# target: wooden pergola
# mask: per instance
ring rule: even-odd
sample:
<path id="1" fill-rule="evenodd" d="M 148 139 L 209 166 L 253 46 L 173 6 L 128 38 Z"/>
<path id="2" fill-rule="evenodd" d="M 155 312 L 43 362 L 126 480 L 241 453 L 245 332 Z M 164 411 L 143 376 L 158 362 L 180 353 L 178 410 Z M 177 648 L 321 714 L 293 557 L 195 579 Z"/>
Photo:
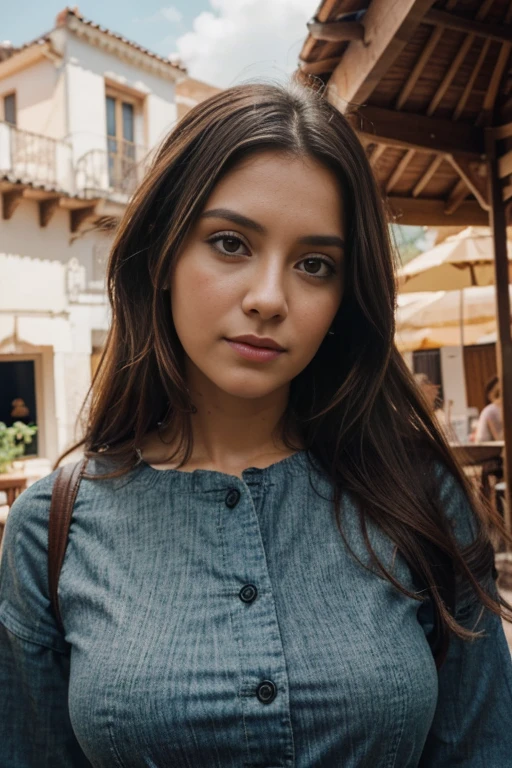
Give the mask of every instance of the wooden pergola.
<path id="1" fill-rule="evenodd" d="M 323 0 L 308 27 L 309 33 L 300 54 L 299 79 L 312 88 L 325 85 L 328 99 L 342 112 L 349 116 L 363 143 L 390 210 L 391 220 L 397 223 L 436 226 L 484 225 L 492 228 L 495 247 L 495 269 L 498 315 L 497 367 L 501 379 L 505 432 L 504 472 L 507 485 L 506 524 L 511 531 L 512 449 L 512 348 L 506 234 L 512 203 L 512 0 Z"/>

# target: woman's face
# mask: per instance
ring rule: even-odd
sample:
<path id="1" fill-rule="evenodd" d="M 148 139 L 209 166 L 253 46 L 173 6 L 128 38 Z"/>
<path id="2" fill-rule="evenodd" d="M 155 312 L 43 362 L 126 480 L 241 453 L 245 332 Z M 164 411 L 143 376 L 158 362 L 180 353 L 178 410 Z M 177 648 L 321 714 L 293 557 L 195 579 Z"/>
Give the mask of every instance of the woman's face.
<path id="1" fill-rule="evenodd" d="M 340 305 L 343 292 L 343 207 L 341 191 L 333 173 L 313 159 L 295 157 L 281 153 L 265 151 L 242 161 L 222 178 L 212 192 L 196 225 L 181 249 L 171 277 L 171 305 L 174 324 L 186 354 L 187 380 L 193 388 L 202 390 L 207 380 L 226 393 L 243 398 L 259 398 L 284 387 L 308 365 L 325 337 Z M 276 357 L 262 362 L 246 359 L 226 340 L 245 334 L 271 338 L 285 350 Z"/>

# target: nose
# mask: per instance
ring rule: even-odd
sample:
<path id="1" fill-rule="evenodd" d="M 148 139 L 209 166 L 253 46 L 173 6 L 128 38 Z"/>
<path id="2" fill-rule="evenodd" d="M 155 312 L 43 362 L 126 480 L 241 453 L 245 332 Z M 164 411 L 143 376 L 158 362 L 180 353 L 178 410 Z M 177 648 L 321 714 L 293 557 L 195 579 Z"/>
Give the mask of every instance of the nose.
<path id="1" fill-rule="evenodd" d="M 258 313 L 262 319 L 268 320 L 277 317 L 282 319 L 287 315 L 288 311 L 284 258 L 276 257 L 274 258 L 262 259 L 247 274 L 247 283 L 242 305 L 243 310 L 248 314 Z"/>

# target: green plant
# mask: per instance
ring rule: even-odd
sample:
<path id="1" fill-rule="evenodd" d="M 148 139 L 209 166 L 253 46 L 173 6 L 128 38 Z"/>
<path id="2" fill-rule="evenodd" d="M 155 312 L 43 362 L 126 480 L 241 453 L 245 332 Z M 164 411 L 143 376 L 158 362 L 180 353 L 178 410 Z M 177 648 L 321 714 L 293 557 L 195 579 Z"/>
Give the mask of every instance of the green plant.
<path id="1" fill-rule="evenodd" d="M 5 423 L 0 421 L 0 473 L 4 473 L 9 470 L 13 460 L 23 455 L 25 451 L 25 446 L 32 442 L 33 437 L 37 430 L 37 425 L 28 425 L 20 421 L 16 421 L 11 426 L 7 427 Z"/>

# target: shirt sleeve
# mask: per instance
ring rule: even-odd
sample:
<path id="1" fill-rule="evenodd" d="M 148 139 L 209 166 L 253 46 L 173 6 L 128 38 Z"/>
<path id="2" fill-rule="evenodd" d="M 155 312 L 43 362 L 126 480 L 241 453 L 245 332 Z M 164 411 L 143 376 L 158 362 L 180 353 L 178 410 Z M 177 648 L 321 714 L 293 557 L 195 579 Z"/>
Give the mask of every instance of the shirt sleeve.
<path id="1" fill-rule="evenodd" d="M 512 759 L 512 662 L 501 619 L 483 606 L 473 593 L 468 597 L 456 596 L 456 618 L 464 628 L 485 633 L 482 637 L 466 641 L 452 635 L 447 656 L 438 673 L 438 701 L 433 721 L 426 740 L 419 766 L 423 768 L 447 768 L 455 765 L 466 768 L 499 768 L 509 764 Z M 467 546 L 476 536 L 476 525 L 473 512 L 460 485 L 453 477 L 444 475 L 441 480 L 441 497 L 449 517 L 454 523 L 454 533 L 460 545 Z M 497 599 L 496 574 L 494 569 L 487 577 L 486 585 L 491 594 Z"/>
<path id="2" fill-rule="evenodd" d="M 33 484 L 18 497 L 10 509 L 4 533 L 0 563 L 0 721 L 1 768 L 80 768 L 91 765 L 81 749 L 73 731 L 68 710 L 68 687 L 70 663 L 70 648 L 57 628 L 51 611 L 48 591 L 47 560 L 48 516 L 55 472 Z"/>

